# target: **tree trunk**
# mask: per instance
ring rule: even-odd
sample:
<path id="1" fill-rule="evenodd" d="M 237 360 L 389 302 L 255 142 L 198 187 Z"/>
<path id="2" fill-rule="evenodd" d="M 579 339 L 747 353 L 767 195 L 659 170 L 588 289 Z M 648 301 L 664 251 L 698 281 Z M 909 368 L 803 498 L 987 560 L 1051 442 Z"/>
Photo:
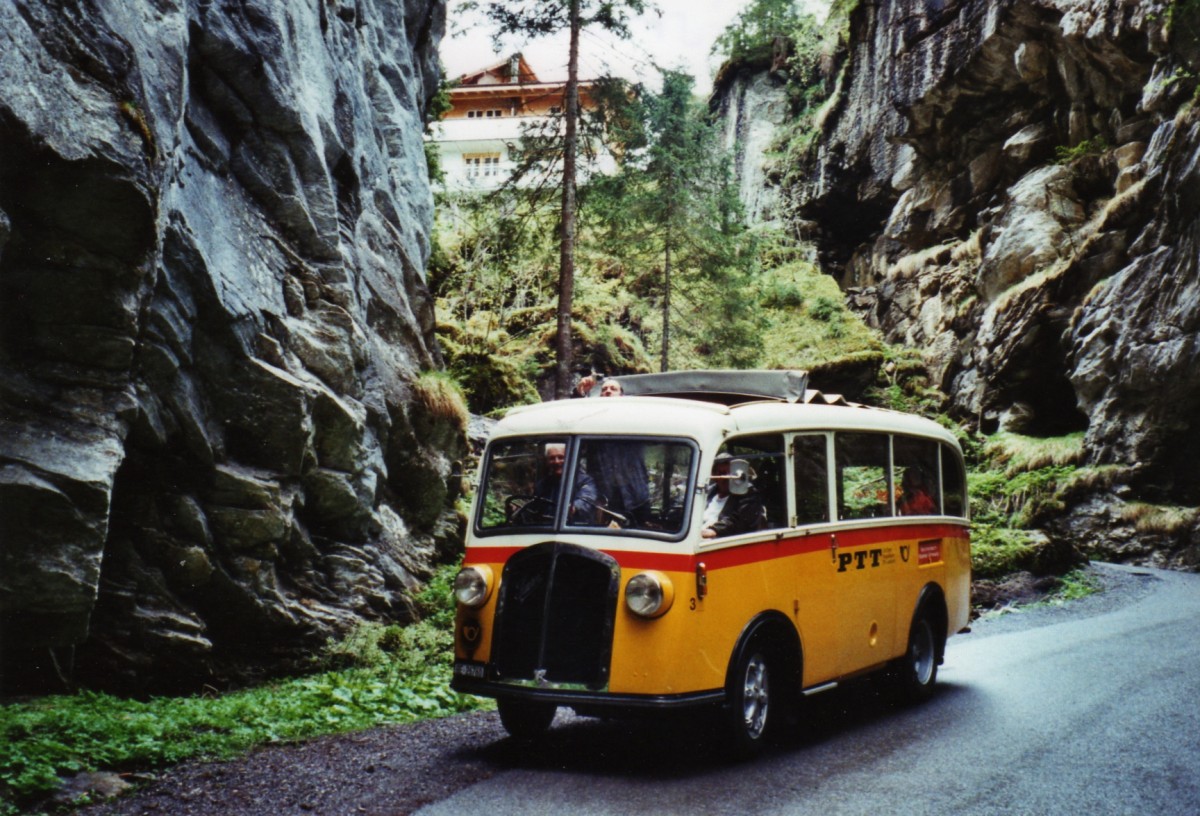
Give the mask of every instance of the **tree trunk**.
<path id="1" fill-rule="evenodd" d="M 670 303 L 671 287 L 671 252 L 669 241 L 664 247 L 664 266 L 663 281 L 664 287 L 662 303 L 662 335 L 660 365 L 660 371 L 665 372 L 669 370 Z"/>
<path id="2" fill-rule="evenodd" d="M 573 385 L 572 370 L 573 346 L 571 314 L 572 310 L 575 270 L 574 263 L 576 228 L 576 177 L 577 129 L 579 114 L 578 83 L 578 67 L 580 24 L 580 0 L 570 0 L 570 42 L 565 107 L 565 136 L 563 158 L 563 179 L 560 242 L 560 269 L 557 323 L 555 387 L 555 399 L 569 398 Z"/>

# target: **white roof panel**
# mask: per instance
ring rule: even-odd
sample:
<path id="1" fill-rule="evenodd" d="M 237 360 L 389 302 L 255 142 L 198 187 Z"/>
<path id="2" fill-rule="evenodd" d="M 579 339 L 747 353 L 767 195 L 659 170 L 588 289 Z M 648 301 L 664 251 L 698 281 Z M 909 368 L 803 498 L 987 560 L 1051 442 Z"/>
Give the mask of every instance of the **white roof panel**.
<path id="1" fill-rule="evenodd" d="M 572 399 L 515 408 L 498 424 L 492 436 L 561 433 L 684 436 L 696 439 L 704 446 L 731 434 L 831 430 L 905 433 L 943 441 L 957 449 L 957 441 L 949 431 L 931 420 L 900 412 L 854 405 L 830 405 L 771 401 L 755 402 L 729 407 L 718 404 L 678 398 L 622 396 Z"/>

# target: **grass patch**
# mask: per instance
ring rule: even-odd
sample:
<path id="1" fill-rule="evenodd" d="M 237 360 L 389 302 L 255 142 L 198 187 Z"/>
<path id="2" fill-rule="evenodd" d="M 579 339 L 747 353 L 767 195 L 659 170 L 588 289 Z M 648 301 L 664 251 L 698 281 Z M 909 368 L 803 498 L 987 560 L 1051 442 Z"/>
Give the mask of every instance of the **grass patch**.
<path id="1" fill-rule="evenodd" d="M 845 298 L 832 277 L 820 273 L 811 265 L 801 260 L 762 272 L 759 283 L 762 326 L 763 353 L 758 367 L 772 369 L 808 369 L 858 357 L 867 352 L 876 355 L 883 354 L 884 345 L 877 334 L 845 307 Z"/>
<path id="2" fill-rule="evenodd" d="M 414 395 L 434 421 L 448 424 L 461 432 L 465 432 L 470 417 L 465 397 L 461 388 L 448 373 L 441 371 L 422 372 L 414 382 Z"/>
<path id="3" fill-rule="evenodd" d="M 997 524 L 975 521 L 972 526 L 972 577 L 976 579 L 996 579 L 1027 568 L 1038 553 L 1033 535 L 1027 531 Z"/>
<path id="4" fill-rule="evenodd" d="M 951 256 L 954 248 L 959 244 L 952 242 L 930 247 L 902 257 L 888 271 L 889 277 L 910 278 L 922 271 L 926 266 L 944 266 Z"/>
<path id="5" fill-rule="evenodd" d="M 1171 535 L 1184 531 L 1193 525 L 1200 514 L 1200 508 L 1153 504 L 1138 502 L 1130 502 L 1125 505 L 1121 513 L 1121 520 L 1127 523 L 1133 523 L 1138 533 Z"/>
<path id="6" fill-rule="evenodd" d="M 1051 466 L 1025 471 L 999 470 L 972 471 L 967 475 L 972 505 L 972 516 L 976 521 L 1017 528 L 1023 528 L 1031 525 L 1040 511 L 1061 508 L 1060 488 L 1071 484 L 1075 470 L 1074 466 Z"/>
<path id="7" fill-rule="evenodd" d="M 1084 569 L 1076 569 L 1063 576 L 1060 585 L 1048 599 L 1049 603 L 1064 603 L 1081 599 L 1100 592 L 1102 588 L 1098 578 L 1093 574 Z"/>
<path id="8" fill-rule="evenodd" d="M 994 465 L 1003 466 L 1005 475 L 1012 476 L 1021 472 L 1053 467 L 1073 466 L 1082 461 L 1084 433 L 1080 432 L 1058 437 L 1033 437 L 1007 432 L 998 432 L 987 439 L 983 446 L 982 455 Z"/>
<path id="9" fill-rule="evenodd" d="M 1110 483 L 1123 469 L 1081 467 L 1084 434 L 1079 433 L 1041 439 L 1002 431 L 982 441 L 966 440 L 963 445 L 969 459 L 968 483 L 973 527 L 972 538 L 973 575 L 977 578 L 1000 578 L 1011 573 L 1032 568 L 1037 560 L 1044 537 L 1032 531 L 1040 516 L 1063 509 L 1065 497 L 1090 485 Z"/>
<path id="10" fill-rule="evenodd" d="M 159 768 L 193 758 L 230 759 L 256 746 L 442 716 L 479 708 L 489 703 L 450 691 L 453 613 L 449 586 L 456 570 L 449 566 L 438 573 L 416 600 L 426 618 L 407 627 L 366 624 L 328 649 L 324 659 L 331 670 L 218 696 L 198 696 L 133 700 L 92 692 L 53 696 L 0 707 L 0 815 L 18 814 L 18 804 L 55 790 L 60 776 L 95 770 L 122 771 Z"/>
<path id="11" fill-rule="evenodd" d="M 1129 476 L 1130 469 L 1122 465 L 1098 465 L 1077 468 L 1066 483 L 1059 488 L 1065 494 L 1078 494 L 1113 488 L 1118 483 Z"/>

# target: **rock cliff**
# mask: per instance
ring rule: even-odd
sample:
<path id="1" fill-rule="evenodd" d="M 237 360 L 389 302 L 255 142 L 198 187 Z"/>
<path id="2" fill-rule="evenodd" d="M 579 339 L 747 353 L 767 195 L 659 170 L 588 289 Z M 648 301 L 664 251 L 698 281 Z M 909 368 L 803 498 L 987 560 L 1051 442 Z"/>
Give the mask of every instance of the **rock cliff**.
<path id="1" fill-rule="evenodd" d="M 1135 534 L 1129 504 L 1138 500 L 1194 508 L 1200 501 L 1194 463 L 1200 459 L 1200 278 L 1200 115 L 1194 106 L 1200 14 L 1195 3 L 1146 0 L 863 0 L 851 13 L 848 43 L 838 62 L 837 89 L 818 122 L 819 134 L 798 185 L 787 191 L 790 217 L 809 226 L 823 262 L 889 341 L 917 347 L 957 411 L 989 431 L 1001 426 L 1040 436 L 1084 430 L 1086 455 L 1099 476 L 1050 527 L 1088 552 L 1193 567 L 1200 565 L 1200 529 L 1195 521 Z"/>
<path id="2" fill-rule="evenodd" d="M 432 214 L 422 138 L 424 112 L 438 80 L 436 51 L 446 16 L 442 0 L 244 0 L 129 0 L 125 2 L 12 0 L 0 4 L 0 682 L 9 689 L 43 688 L 66 677 L 108 687 L 171 688 L 288 666 L 360 618 L 404 620 L 411 611 L 406 594 L 458 538 L 455 462 L 465 449 L 463 420 L 430 396 L 426 372 L 440 367 L 431 302 L 423 280 Z"/>
<path id="3" fill-rule="evenodd" d="M 780 192 L 778 186 L 768 182 L 770 160 L 768 155 L 774 150 L 779 126 L 786 122 L 789 106 L 783 81 L 768 71 L 745 67 L 734 70 L 717 78 L 711 104 L 713 113 L 721 123 L 721 145 L 732 157 L 734 176 L 747 220 L 753 224 L 770 223 L 776 219 Z"/>

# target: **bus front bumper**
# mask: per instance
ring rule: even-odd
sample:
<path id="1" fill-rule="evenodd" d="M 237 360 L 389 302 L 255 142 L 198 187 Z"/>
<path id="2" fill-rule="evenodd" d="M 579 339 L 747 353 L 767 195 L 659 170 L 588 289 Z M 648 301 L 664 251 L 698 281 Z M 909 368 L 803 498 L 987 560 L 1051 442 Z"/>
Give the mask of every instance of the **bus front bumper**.
<path id="1" fill-rule="evenodd" d="M 456 660 L 451 688 L 458 692 L 493 698 L 502 697 L 535 700 L 590 711 L 650 710 L 671 711 L 699 707 L 719 706 L 726 701 L 725 689 L 719 689 L 679 694 L 656 695 L 611 693 L 607 691 L 564 687 L 547 684 L 538 685 L 528 681 L 510 682 L 485 679 L 485 668 L 483 664 Z"/>

